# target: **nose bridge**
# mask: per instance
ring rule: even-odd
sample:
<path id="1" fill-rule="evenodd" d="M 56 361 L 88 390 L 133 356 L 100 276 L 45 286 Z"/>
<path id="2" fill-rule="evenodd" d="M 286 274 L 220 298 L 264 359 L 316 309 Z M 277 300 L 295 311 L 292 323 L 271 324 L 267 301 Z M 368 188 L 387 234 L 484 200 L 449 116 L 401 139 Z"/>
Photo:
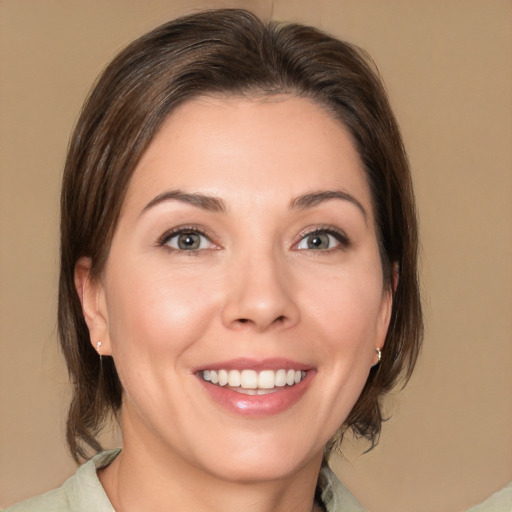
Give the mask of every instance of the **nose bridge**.
<path id="1" fill-rule="evenodd" d="M 242 251 L 233 258 L 228 287 L 229 289 L 223 311 L 223 322 L 230 327 L 251 326 L 260 332 L 274 325 L 290 326 L 298 321 L 299 311 L 293 295 L 293 284 L 287 271 L 286 259 L 273 247 L 254 247 Z"/>

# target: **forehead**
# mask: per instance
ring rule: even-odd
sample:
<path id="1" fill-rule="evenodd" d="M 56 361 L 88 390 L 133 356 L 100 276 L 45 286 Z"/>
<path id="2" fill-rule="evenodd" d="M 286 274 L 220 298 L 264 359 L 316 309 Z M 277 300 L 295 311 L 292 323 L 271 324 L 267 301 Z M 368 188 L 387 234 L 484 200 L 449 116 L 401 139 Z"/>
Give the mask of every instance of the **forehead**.
<path id="1" fill-rule="evenodd" d="M 235 97 L 201 97 L 185 103 L 175 110 L 164 123 L 141 159 L 132 177 L 125 203 L 129 205 L 146 200 L 162 192 L 163 188 L 175 188 L 223 196 L 228 182 L 240 190 L 252 191 L 254 197 L 274 195 L 276 201 L 287 197 L 291 198 L 316 189 L 342 189 L 356 195 L 370 209 L 371 199 L 360 157 L 345 126 L 318 104 L 308 99 L 287 95 L 280 95 L 256 99 Z"/>

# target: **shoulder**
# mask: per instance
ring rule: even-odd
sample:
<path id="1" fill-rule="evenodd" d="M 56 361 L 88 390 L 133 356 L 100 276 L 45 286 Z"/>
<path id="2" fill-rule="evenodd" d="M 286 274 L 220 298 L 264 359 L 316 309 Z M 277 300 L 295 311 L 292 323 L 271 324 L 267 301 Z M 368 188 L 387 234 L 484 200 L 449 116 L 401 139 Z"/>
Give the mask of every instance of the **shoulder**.
<path id="1" fill-rule="evenodd" d="M 509 484 L 499 491 L 498 491 L 482 503 L 471 508 L 466 512 L 499 512 L 512 511 L 512 480 Z"/>
<path id="2" fill-rule="evenodd" d="M 34 497 L 11 506 L 4 510 L 6 512 L 30 512 L 34 511 L 41 512 L 66 512 L 70 511 L 69 503 L 64 490 L 61 488 L 53 490 L 44 494 Z"/>
<path id="3" fill-rule="evenodd" d="M 97 476 L 96 470 L 109 464 L 118 454 L 121 450 L 110 450 L 100 453 L 78 468 L 77 472 L 59 488 L 8 507 L 4 512 L 87 512 L 91 510 L 98 512 L 115 512 L 109 501 Z"/>

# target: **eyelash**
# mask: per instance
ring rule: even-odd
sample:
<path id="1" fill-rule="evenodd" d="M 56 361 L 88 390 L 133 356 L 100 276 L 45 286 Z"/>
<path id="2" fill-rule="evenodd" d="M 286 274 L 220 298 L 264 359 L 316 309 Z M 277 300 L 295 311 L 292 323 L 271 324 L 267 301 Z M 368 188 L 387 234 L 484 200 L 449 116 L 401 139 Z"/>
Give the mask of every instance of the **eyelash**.
<path id="1" fill-rule="evenodd" d="M 330 252 L 339 249 L 344 250 L 350 247 L 351 243 L 346 234 L 342 231 L 329 226 L 330 227 L 318 227 L 312 230 L 304 232 L 299 235 L 299 240 L 292 247 L 298 251 L 325 252 Z M 214 245 L 207 233 L 195 226 L 183 226 L 166 232 L 157 241 L 157 246 L 166 248 L 170 251 L 182 253 L 196 254 L 205 249 L 200 247 L 195 249 L 180 249 L 169 245 L 170 240 L 181 235 L 190 234 L 198 235 L 206 239 L 210 244 Z M 320 235 L 327 235 L 333 238 L 340 244 L 334 247 L 329 247 L 324 249 L 308 247 L 300 248 L 298 246 L 310 237 L 318 236 Z"/>
<path id="2" fill-rule="evenodd" d="M 157 244 L 159 247 L 163 247 L 170 251 L 182 253 L 197 254 L 204 249 L 200 248 L 187 250 L 185 249 L 175 248 L 168 245 L 172 239 L 181 235 L 190 234 L 198 235 L 206 239 L 210 245 L 214 245 L 210 238 L 206 232 L 197 227 L 193 226 L 181 226 L 181 227 L 172 229 L 172 230 L 166 232 L 157 240 Z"/>
<path id="3" fill-rule="evenodd" d="M 328 252 L 333 251 L 339 249 L 344 250 L 348 249 L 351 245 L 350 241 L 346 234 L 342 231 L 334 228 L 330 226 L 326 227 L 318 227 L 310 231 L 303 232 L 299 237 L 299 241 L 294 244 L 294 246 L 298 251 L 302 251 L 306 250 L 314 252 Z M 298 245 L 309 237 L 317 236 L 320 235 L 328 235 L 333 237 L 340 245 L 323 249 L 303 248 L 299 249 Z"/>

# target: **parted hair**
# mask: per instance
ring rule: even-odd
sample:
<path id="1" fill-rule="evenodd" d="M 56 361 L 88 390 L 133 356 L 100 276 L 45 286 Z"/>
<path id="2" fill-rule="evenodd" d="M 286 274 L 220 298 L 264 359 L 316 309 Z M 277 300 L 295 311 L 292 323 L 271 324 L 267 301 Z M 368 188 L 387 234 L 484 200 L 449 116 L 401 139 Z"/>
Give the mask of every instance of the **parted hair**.
<path id="1" fill-rule="evenodd" d="M 67 441 L 75 459 L 80 460 L 101 449 L 98 436 L 107 419 L 121 410 L 123 390 L 112 357 L 99 357 L 91 341 L 74 281 L 75 264 L 83 256 L 91 258 L 91 278 L 98 278 L 103 271 L 126 191 L 135 167 L 164 121 L 178 105 L 202 95 L 254 97 L 288 94 L 311 99 L 348 128 L 362 162 L 371 193 L 385 286 L 394 288 L 391 320 L 380 364 L 373 367 L 361 395 L 344 423 L 328 445 L 328 452 L 336 446 L 348 430 L 369 440 L 372 446 L 377 442 L 383 419 L 381 397 L 399 383 L 406 384 L 416 362 L 422 339 L 422 318 L 417 273 L 417 220 L 409 167 L 398 126 L 377 71 L 370 58 L 359 48 L 329 36 L 317 29 L 297 24 L 265 23 L 246 10 L 222 9 L 200 12 L 168 22 L 136 40 L 120 53 L 102 73 L 85 103 L 71 139 L 64 171 L 61 200 L 61 258 L 58 313 L 60 343 L 67 363 L 73 391 L 67 424 Z M 400 273 L 397 285 L 393 287 L 393 274 Z"/>

